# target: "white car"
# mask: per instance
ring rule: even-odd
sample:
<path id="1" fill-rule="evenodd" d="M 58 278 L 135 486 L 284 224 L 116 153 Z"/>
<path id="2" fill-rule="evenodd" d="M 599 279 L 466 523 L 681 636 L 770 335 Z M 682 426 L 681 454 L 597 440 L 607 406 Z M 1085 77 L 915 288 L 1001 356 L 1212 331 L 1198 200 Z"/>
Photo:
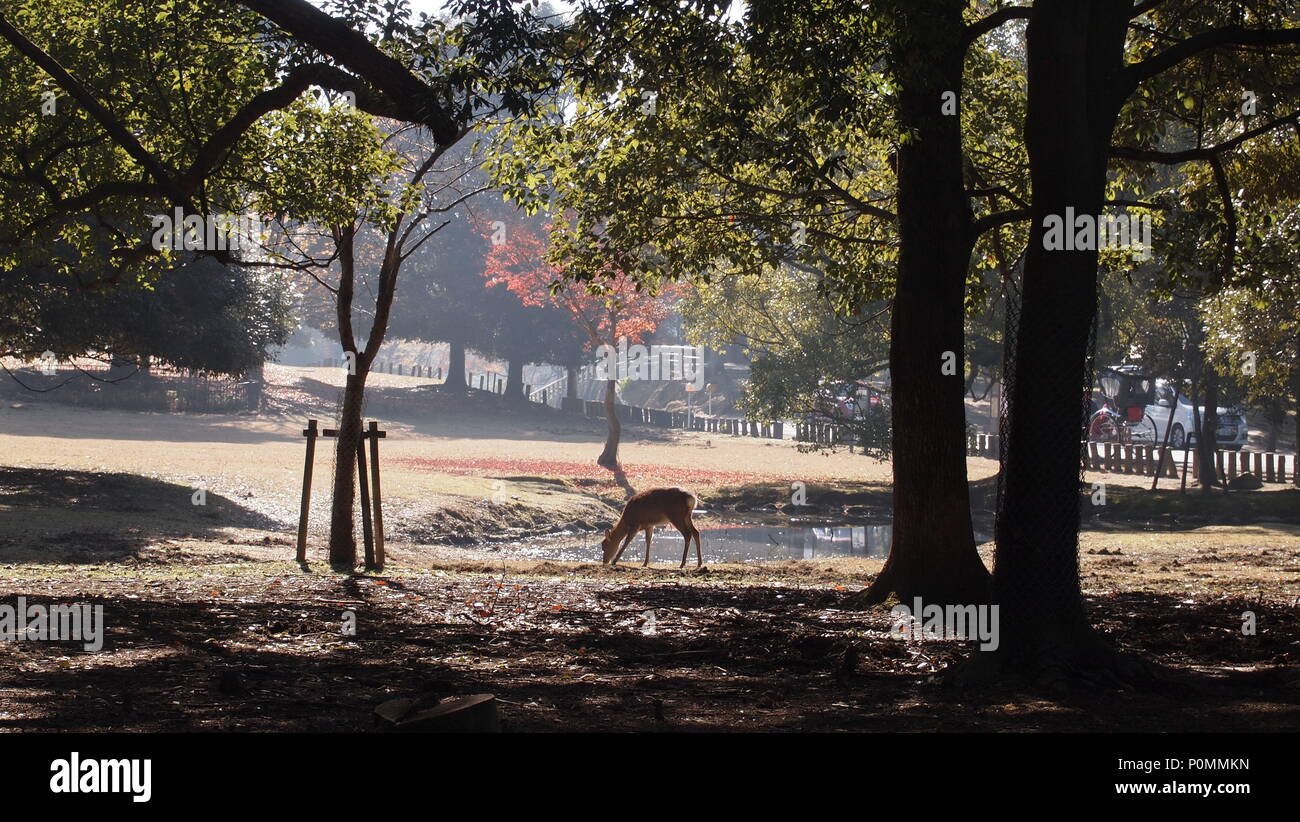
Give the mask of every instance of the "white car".
<path id="1" fill-rule="evenodd" d="M 1145 408 L 1146 416 L 1141 426 L 1135 426 L 1133 439 L 1158 444 L 1163 443 L 1175 392 L 1172 386 L 1163 380 L 1157 380 L 1154 392 L 1155 402 Z M 1218 415 L 1217 447 L 1221 449 L 1240 450 L 1247 440 L 1248 432 L 1245 416 L 1236 411 L 1220 407 L 1216 410 Z M 1188 444 L 1196 443 L 1196 437 L 1192 405 L 1185 396 L 1179 395 L 1169 436 L 1169 448 L 1181 450 Z M 1203 405 L 1199 410 L 1203 419 L 1205 409 Z"/>

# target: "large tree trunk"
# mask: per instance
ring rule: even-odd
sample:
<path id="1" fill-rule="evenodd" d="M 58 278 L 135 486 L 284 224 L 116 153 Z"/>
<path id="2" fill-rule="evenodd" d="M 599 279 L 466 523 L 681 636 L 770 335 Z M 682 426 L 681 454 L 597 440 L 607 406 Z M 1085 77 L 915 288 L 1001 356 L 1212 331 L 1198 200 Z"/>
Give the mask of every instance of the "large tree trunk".
<path id="1" fill-rule="evenodd" d="M 862 600 L 868 603 L 883 601 L 891 592 L 907 604 L 915 597 L 934 604 L 976 604 L 988 601 L 989 575 L 974 546 L 966 468 L 964 381 L 964 288 L 974 236 L 970 208 L 964 189 L 959 116 L 941 112 L 942 93 L 961 89 L 963 53 L 962 2 L 936 1 L 899 3 L 899 24 L 907 32 L 896 57 L 900 73 L 899 112 L 901 128 L 912 135 L 897 151 L 898 208 L 900 247 L 896 293 L 892 307 L 890 363 L 893 440 L 893 527 L 890 554 L 884 568 Z"/>
<path id="2" fill-rule="evenodd" d="M 508 399 L 525 400 L 526 396 L 524 392 L 523 372 L 524 360 L 522 356 L 516 353 L 508 360 L 507 369 L 507 378 L 504 396 Z"/>
<path id="3" fill-rule="evenodd" d="M 362 433 L 362 410 L 365 386 L 368 371 L 358 359 L 357 373 L 349 375 L 346 381 L 337 438 L 335 444 L 335 470 L 333 480 L 329 556 L 331 565 L 341 570 L 352 570 L 356 564 L 356 543 L 354 531 L 354 504 L 357 487 L 357 449 Z"/>
<path id="4" fill-rule="evenodd" d="M 466 354 L 466 347 L 463 342 L 451 341 L 449 345 L 449 360 L 446 380 L 444 384 L 449 387 L 462 388 L 466 386 L 466 370 L 465 366 Z"/>
<path id="5" fill-rule="evenodd" d="M 604 407 L 608 431 L 605 446 L 597 461 L 599 466 L 612 471 L 619 471 L 618 451 L 621 433 L 621 425 L 617 416 L 616 397 L 616 380 L 607 380 L 604 401 Z"/>
<path id="6" fill-rule="evenodd" d="M 1103 679 L 1118 669 L 1117 658 L 1089 625 L 1080 590 L 1077 538 L 1080 500 L 1080 394 L 1087 382 L 1088 347 L 1097 294 L 1097 250 L 1047 250 L 1044 246 L 1044 218 L 1073 209 L 1076 214 L 1101 214 L 1110 137 L 1123 96 L 1109 85 L 1121 65 L 1130 4 L 1127 0 L 1038 0 L 1028 25 L 1028 96 L 1025 131 L 1032 187 L 1032 226 L 1024 266 L 1022 299 L 1009 396 L 1009 426 L 1002 498 L 996 526 L 995 599 L 1000 608 L 1000 648 L 982 659 L 1007 663 L 1016 671 L 1050 683 L 1101 670 Z"/>

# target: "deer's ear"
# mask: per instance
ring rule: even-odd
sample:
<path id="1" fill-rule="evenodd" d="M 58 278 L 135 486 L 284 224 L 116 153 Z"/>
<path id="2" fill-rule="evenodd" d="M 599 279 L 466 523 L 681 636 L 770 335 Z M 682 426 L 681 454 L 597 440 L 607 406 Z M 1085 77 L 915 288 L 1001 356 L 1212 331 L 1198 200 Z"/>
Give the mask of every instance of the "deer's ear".
<path id="1" fill-rule="evenodd" d="M 606 529 L 604 533 L 606 537 L 610 537 L 612 533 L 612 529 Z"/>

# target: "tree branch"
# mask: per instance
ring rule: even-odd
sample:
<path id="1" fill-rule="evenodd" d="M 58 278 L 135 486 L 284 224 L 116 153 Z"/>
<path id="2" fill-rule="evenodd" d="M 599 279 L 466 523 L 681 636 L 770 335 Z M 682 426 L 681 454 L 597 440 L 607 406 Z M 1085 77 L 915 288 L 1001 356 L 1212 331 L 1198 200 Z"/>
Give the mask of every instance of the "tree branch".
<path id="1" fill-rule="evenodd" d="M 987 214 L 973 222 L 974 236 L 978 237 L 988 230 L 1004 225 L 1029 219 L 1031 215 L 1031 210 L 1025 207 Z"/>
<path id="2" fill-rule="evenodd" d="M 1211 160 L 1255 137 L 1288 124 L 1300 126 L 1300 110 L 1246 131 L 1229 140 L 1211 147 L 1190 149 L 1176 152 L 1167 152 L 1130 147 L 1114 146 L 1110 149 L 1110 157 L 1168 164 L 1178 164 L 1198 160 Z"/>
<path id="3" fill-rule="evenodd" d="M 1013 19 L 1028 19 L 1032 10 L 1030 6 L 1012 6 L 1003 8 L 984 17 L 966 26 L 963 38 L 962 51 L 966 50 L 979 38 Z"/>
<path id="4" fill-rule="evenodd" d="M 69 73 L 56 59 L 29 40 L 0 13 L 0 35 L 10 42 L 14 48 L 42 69 L 63 89 L 86 108 L 87 112 L 104 127 L 115 142 L 144 168 L 167 196 L 177 204 L 193 210 L 190 196 L 178 185 L 171 172 L 147 150 L 110 110 L 99 101 L 92 91 Z"/>
<path id="5" fill-rule="evenodd" d="M 1240 26 L 1227 26 L 1209 30 L 1180 41 L 1147 59 L 1129 65 L 1123 72 L 1124 82 L 1130 94 L 1141 82 L 1205 51 L 1225 46 L 1252 45 L 1283 45 L 1300 44 L 1300 28 L 1270 29 L 1247 29 Z"/>
<path id="6" fill-rule="evenodd" d="M 241 107 L 230 120 L 213 133 L 199 149 L 192 163 L 179 180 L 180 188 L 192 194 L 202 182 L 219 164 L 221 158 L 256 121 L 268 113 L 288 106 L 311 85 L 318 85 L 336 91 L 350 91 L 356 95 L 357 108 L 388 117 L 392 107 L 380 103 L 365 85 L 339 69 L 325 64 L 308 64 L 291 69 L 280 85 L 259 93 Z"/>
<path id="7" fill-rule="evenodd" d="M 384 53 L 363 34 L 304 0 L 230 0 L 262 15 L 299 40 L 330 56 L 341 65 L 363 78 L 393 103 L 393 115 L 400 119 L 428 126 L 438 144 L 453 144 L 461 130 L 458 124 L 437 101 L 435 91 L 398 60 Z"/>
<path id="8" fill-rule="evenodd" d="M 1144 0 L 1135 4 L 1130 15 L 1130 20 L 1138 17 L 1155 8 L 1165 2 L 1165 0 Z"/>

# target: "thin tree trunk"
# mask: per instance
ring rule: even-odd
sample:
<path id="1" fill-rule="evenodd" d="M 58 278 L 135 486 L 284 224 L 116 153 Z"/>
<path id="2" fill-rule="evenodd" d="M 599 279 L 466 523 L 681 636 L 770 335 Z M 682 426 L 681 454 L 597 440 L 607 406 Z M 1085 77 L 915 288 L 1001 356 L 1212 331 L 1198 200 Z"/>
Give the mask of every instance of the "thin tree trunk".
<path id="1" fill-rule="evenodd" d="M 568 399 L 573 400 L 578 399 L 578 370 L 574 365 L 566 366 L 566 391 Z"/>
<path id="2" fill-rule="evenodd" d="M 1295 404 L 1295 439 L 1293 447 L 1299 460 L 1300 458 L 1300 365 L 1298 367 L 1292 383 L 1293 397 Z"/>
<path id="3" fill-rule="evenodd" d="M 1199 480 L 1203 493 L 1210 493 L 1219 482 L 1215 460 L 1217 441 L 1218 417 L 1217 413 L 1218 395 L 1218 376 L 1213 363 L 1207 358 L 1205 362 L 1204 375 L 1204 409 L 1198 429 Z"/>
<path id="4" fill-rule="evenodd" d="M 264 364 L 259 364 L 255 368 L 251 369 L 247 377 L 250 404 L 255 411 L 261 411 L 263 406 L 265 382 Z"/>
<path id="5" fill-rule="evenodd" d="M 942 94 L 962 88 L 962 2 L 899 3 L 898 23 L 909 32 L 896 59 L 900 66 L 899 116 L 902 128 L 914 136 L 899 147 L 897 155 L 898 209 L 900 248 L 896 292 L 892 307 L 890 363 L 893 442 L 893 525 L 890 555 L 880 575 L 858 602 L 880 602 L 893 593 L 906 604 L 918 596 L 927 604 L 979 604 L 989 600 L 989 574 L 976 551 L 972 527 L 966 465 L 964 382 L 964 289 L 974 235 L 963 179 L 960 116 L 941 112 Z"/>
<path id="6" fill-rule="evenodd" d="M 618 418 L 616 403 L 616 380 L 607 380 L 604 401 L 604 407 L 607 424 L 607 437 L 603 451 L 597 461 L 599 466 L 615 472 L 620 470 L 618 454 L 621 432 L 621 425 Z"/>
<path id="7" fill-rule="evenodd" d="M 374 314 L 364 350 L 359 352 L 355 340 L 351 316 L 355 284 L 354 227 L 341 232 L 336 241 L 339 248 L 340 276 L 336 307 L 340 340 L 345 351 L 352 352 L 355 367 L 346 380 L 337 438 L 331 519 L 329 556 L 331 565 L 339 570 L 353 571 L 356 564 L 356 546 L 353 507 L 357 484 L 357 454 L 362 432 L 361 416 L 366 382 L 375 354 L 382 349 L 401 259 L 396 242 L 401 223 L 389 233 L 384 259 L 380 266 Z"/>
<path id="8" fill-rule="evenodd" d="M 350 374 L 346 381 L 337 437 L 335 444 L 335 470 L 333 479 L 331 517 L 330 563 L 340 569 L 351 570 L 356 564 L 356 542 L 354 532 L 354 504 L 357 487 L 357 448 L 362 432 L 362 413 L 365 385 L 368 372 L 359 361 L 356 374 Z"/>

